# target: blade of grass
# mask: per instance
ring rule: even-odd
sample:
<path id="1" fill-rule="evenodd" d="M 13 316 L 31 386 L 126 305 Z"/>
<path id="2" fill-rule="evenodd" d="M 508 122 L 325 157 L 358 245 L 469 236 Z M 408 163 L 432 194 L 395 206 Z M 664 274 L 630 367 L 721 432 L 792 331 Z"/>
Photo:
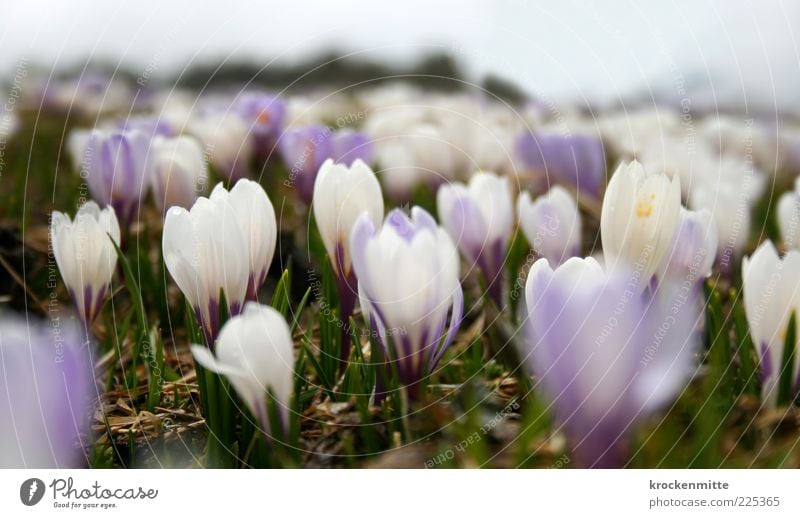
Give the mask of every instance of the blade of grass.
<path id="1" fill-rule="evenodd" d="M 781 369 L 779 373 L 778 398 L 778 404 L 782 406 L 792 404 L 795 395 L 794 392 L 795 374 L 794 369 L 796 350 L 796 338 L 797 334 L 796 325 L 796 313 L 793 311 L 790 317 L 785 334 L 784 346 L 782 356 Z"/>

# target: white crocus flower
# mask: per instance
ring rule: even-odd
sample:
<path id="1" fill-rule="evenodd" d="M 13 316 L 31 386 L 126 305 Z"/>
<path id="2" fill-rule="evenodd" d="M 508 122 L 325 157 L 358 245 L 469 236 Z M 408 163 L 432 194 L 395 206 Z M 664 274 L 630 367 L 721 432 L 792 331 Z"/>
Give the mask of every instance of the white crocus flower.
<path id="1" fill-rule="evenodd" d="M 189 208 L 194 202 L 207 177 L 207 170 L 201 145 L 196 139 L 188 136 L 180 136 L 173 138 L 155 138 L 151 149 L 154 173 L 153 178 L 153 190 L 155 201 L 162 210 L 175 206 Z"/>
<path id="2" fill-rule="evenodd" d="M 117 262 L 117 256 L 112 239 L 119 245 L 120 239 L 120 227 L 113 208 L 109 206 L 101 210 L 95 202 L 89 201 L 80 207 L 73 222 L 66 214 L 56 211 L 52 214 L 50 233 L 53 251 L 60 273 L 75 305 L 85 324 L 90 324 L 99 313 L 102 305 Z"/>
<path id="3" fill-rule="evenodd" d="M 164 225 L 162 242 L 164 261 L 169 272 L 191 305 L 205 333 L 207 342 L 211 344 L 219 328 L 219 314 L 220 292 L 223 291 L 231 314 L 238 313 L 245 298 L 248 282 L 249 264 L 245 239 L 240 226 L 238 214 L 227 200 L 213 201 L 201 196 L 189 210 L 179 207 L 173 207 L 167 212 Z"/>
<path id="4" fill-rule="evenodd" d="M 352 267 L 350 240 L 353 228 L 360 215 L 365 214 L 375 227 L 379 226 L 383 218 L 384 208 L 381 187 L 373 171 L 361 159 L 356 159 L 350 167 L 335 163 L 330 159 L 325 161 L 321 167 L 314 184 L 313 206 L 315 219 L 331 263 L 336 274 L 339 297 L 339 318 L 344 322 L 348 322 L 354 308 L 358 292 L 356 279 Z M 341 348 L 341 360 L 346 362 L 350 353 L 350 335 L 343 325 Z"/>
<path id="5" fill-rule="evenodd" d="M 800 227 L 800 177 L 795 182 L 794 190 L 783 194 L 780 198 L 777 209 L 777 219 L 784 245 L 788 249 L 800 249 L 800 232 L 798 227 Z"/>
<path id="6" fill-rule="evenodd" d="M 383 137 L 381 132 L 368 133 L 375 139 L 375 157 L 382 169 L 381 180 L 389 195 L 399 200 L 407 200 L 419 184 L 438 185 L 454 177 L 456 168 L 456 151 L 439 125 L 426 122 L 413 122 L 404 127 L 397 129 L 396 133 Z"/>
<path id="7" fill-rule="evenodd" d="M 579 255 L 581 240 L 581 217 L 575 201 L 571 194 L 563 188 L 556 185 L 546 194 L 539 197 L 533 202 L 528 192 L 521 193 L 518 199 L 518 214 L 520 226 L 526 238 L 538 255 L 547 259 L 553 265 L 559 265 L 570 257 Z"/>
<path id="8" fill-rule="evenodd" d="M 230 319 L 222 328 L 216 343 L 215 355 L 205 346 L 193 345 L 191 349 L 196 361 L 209 370 L 227 377 L 238 394 L 257 419 L 266 433 L 270 430 L 266 401 L 267 391 L 271 392 L 285 425 L 288 418 L 293 387 L 293 344 L 289 326 L 281 314 L 274 308 L 249 301 L 241 314 Z"/>
<path id="9" fill-rule="evenodd" d="M 793 311 L 800 319 L 800 252 L 791 249 L 782 260 L 771 241 L 763 242 L 752 256 L 744 258 L 742 269 L 744 306 L 753 341 L 759 353 L 761 368 L 762 390 L 762 401 L 769 406 L 775 406 L 778 395 L 778 384 L 781 374 L 784 344 L 790 317 Z M 800 355 L 795 355 L 791 379 L 795 390 Z"/>
<path id="10" fill-rule="evenodd" d="M 480 172 L 473 175 L 468 186 L 460 183 L 445 184 L 440 187 L 437 194 L 437 205 L 440 221 L 467 259 L 481 269 L 488 285 L 490 294 L 498 305 L 502 308 L 502 269 L 508 242 L 514 228 L 514 205 L 508 179 L 491 173 Z"/>
<path id="11" fill-rule="evenodd" d="M 209 162 L 215 166 L 225 178 L 234 181 L 245 176 L 252 154 L 252 149 L 249 126 L 236 114 L 217 113 L 219 114 L 209 114 L 192 120 L 188 127 L 189 133 L 197 137 L 202 143 Z"/>
<path id="12" fill-rule="evenodd" d="M 622 163 L 612 177 L 604 197 L 601 216 L 601 233 L 604 252 L 608 265 L 613 267 L 618 262 L 627 264 L 639 277 L 639 287 L 644 291 L 669 249 L 675 236 L 680 215 L 681 202 L 680 181 L 677 177 L 671 180 L 664 174 L 646 172 L 638 161 Z"/>
<path id="13" fill-rule="evenodd" d="M 246 179 L 240 179 L 232 189 L 228 192 L 221 183 L 217 184 L 210 196 L 210 200 L 215 203 L 222 204 L 229 203 L 236 214 L 243 237 L 245 247 L 242 252 L 248 260 L 248 268 L 247 300 L 256 300 L 258 291 L 263 284 L 272 261 L 277 241 L 277 223 L 274 208 L 269 198 L 261 185 L 254 181 Z"/>

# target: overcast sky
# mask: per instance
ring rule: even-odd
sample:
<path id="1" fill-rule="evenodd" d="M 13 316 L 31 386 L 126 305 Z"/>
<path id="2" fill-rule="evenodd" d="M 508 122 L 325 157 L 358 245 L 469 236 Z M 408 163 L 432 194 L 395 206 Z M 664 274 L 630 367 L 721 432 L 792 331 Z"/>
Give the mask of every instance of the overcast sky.
<path id="1" fill-rule="evenodd" d="M 272 59 L 288 62 L 334 49 L 358 53 L 369 59 L 408 62 L 431 50 L 452 51 L 473 80 L 489 72 L 514 81 L 531 93 L 560 99 L 587 99 L 597 102 L 613 102 L 634 93 L 652 91 L 674 97 L 681 82 L 693 87 L 692 95 L 702 100 L 766 111 L 778 108 L 800 112 L 800 46 L 793 35 L 800 34 L 800 2 L 789 0 L 677 0 L 653 2 L 626 0 L 599 2 L 587 0 L 498 0 L 481 2 L 418 0 L 391 2 L 360 0 L 264 2 L 227 0 L 210 2 L 140 0 L 129 2 L 105 0 L 51 1 L 29 0 L 6 3 L 0 19 L 0 72 L 7 79 L 20 59 L 48 67 L 70 66 L 93 58 L 126 65 L 136 70 L 152 69 L 154 78 L 169 76 L 192 62 L 250 58 L 265 63 Z"/>

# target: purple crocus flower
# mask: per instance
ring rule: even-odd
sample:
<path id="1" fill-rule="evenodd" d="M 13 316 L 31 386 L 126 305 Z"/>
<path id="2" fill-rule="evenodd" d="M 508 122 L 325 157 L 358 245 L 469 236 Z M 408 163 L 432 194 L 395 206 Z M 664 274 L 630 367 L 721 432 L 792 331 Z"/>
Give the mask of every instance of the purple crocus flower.
<path id="1" fill-rule="evenodd" d="M 534 134 L 526 131 L 517 138 L 516 151 L 522 166 L 545 176 L 548 180 L 548 184 L 553 183 L 564 182 L 593 197 L 599 199 L 605 180 L 606 159 L 601 139 L 589 135 L 579 134 L 562 135 L 558 134 Z"/>
<path id="2" fill-rule="evenodd" d="M 289 177 L 286 184 L 297 188 L 301 199 L 308 204 L 312 201 L 314 184 L 317 174 L 324 161 L 331 157 L 332 153 L 331 136 L 331 129 L 323 125 L 312 125 L 304 127 L 289 128 L 282 135 L 279 144 L 280 153 L 283 161 L 289 172 Z"/>
<path id="3" fill-rule="evenodd" d="M 131 106 L 133 100 L 132 91 L 128 85 L 117 77 L 87 71 L 80 76 L 60 81 L 54 81 L 47 84 L 44 94 L 44 103 L 57 109 L 72 111 L 87 115 L 95 116 L 102 113 L 128 110 Z"/>
<path id="4" fill-rule="evenodd" d="M 406 386 L 412 399 L 419 398 L 420 383 L 435 367 L 452 341 L 460 324 L 463 308 L 463 295 L 458 275 L 458 254 L 450 238 L 429 213 L 418 207 L 413 207 L 410 218 L 398 208 L 390 212 L 381 228 L 375 229 L 371 217 L 365 212 L 357 221 L 352 231 L 351 248 L 353 267 L 359 282 L 359 293 L 362 312 L 390 358 L 395 362 L 400 382 Z M 375 394 L 379 399 L 382 395 L 379 387 Z"/>
<path id="5" fill-rule="evenodd" d="M 82 444 L 90 422 L 93 387 L 93 375 L 90 350 L 76 321 L 61 319 L 55 311 L 48 323 L 7 315 L 0 315 L 0 424 L 0 468 L 74 468 L 85 466 L 86 462 Z"/>
<path id="6" fill-rule="evenodd" d="M 264 93 L 249 92 L 242 95 L 238 103 L 238 110 L 243 120 L 248 123 L 256 156 L 263 158 L 269 157 L 273 152 L 284 125 L 286 110 L 286 103 L 280 97 Z"/>
<path id="7" fill-rule="evenodd" d="M 152 138 L 157 137 L 174 137 L 178 133 L 169 121 L 165 119 L 152 116 L 143 116 L 139 115 L 123 119 L 118 122 L 117 126 L 120 131 L 127 131 L 138 130 Z"/>
<path id="8" fill-rule="evenodd" d="M 367 164 L 373 163 L 373 146 L 370 137 L 364 133 L 347 128 L 334 132 L 332 139 L 332 157 L 335 163 L 343 163 L 349 167 L 358 159 Z"/>
<path id="9" fill-rule="evenodd" d="M 696 211 L 686 209 L 681 206 L 679 222 L 671 247 L 664 256 L 656 274 L 660 283 L 664 280 L 670 281 L 674 284 L 699 285 L 710 275 L 716 257 L 718 245 L 718 233 L 716 224 L 710 211 L 703 209 Z"/>
<path id="10" fill-rule="evenodd" d="M 650 298 L 637 292 L 638 279 L 620 268 L 607 272 L 593 259 L 571 258 L 553 271 L 546 259 L 537 260 L 530 271 L 526 287 L 526 302 L 529 317 L 523 354 L 526 363 L 538 380 L 538 388 L 549 402 L 560 426 L 566 433 L 579 463 L 586 467 L 616 467 L 624 464 L 629 433 L 640 420 L 668 402 L 680 391 L 692 373 L 694 355 L 699 340 L 695 330 L 700 308 L 692 304 L 682 304 L 679 298 Z"/>
<path id="11" fill-rule="evenodd" d="M 89 189 L 94 199 L 101 205 L 112 205 L 120 221 L 125 226 L 132 221 L 134 214 L 146 193 L 151 181 L 151 164 L 148 156 L 150 139 L 146 134 L 138 130 L 106 132 L 95 128 L 88 138 L 83 158 Z"/>

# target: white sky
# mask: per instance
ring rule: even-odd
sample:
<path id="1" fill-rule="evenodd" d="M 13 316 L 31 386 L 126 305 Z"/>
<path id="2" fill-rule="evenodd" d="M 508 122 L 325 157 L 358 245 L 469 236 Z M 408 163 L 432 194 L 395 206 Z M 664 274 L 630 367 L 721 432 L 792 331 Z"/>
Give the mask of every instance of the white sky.
<path id="1" fill-rule="evenodd" d="M 747 105 L 755 110 L 774 111 L 775 106 L 800 114 L 800 46 L 793 35 L 800 34 L 800 2 L 789 0 L 729 0 L 605 1 L 575 0 L 541 1 L 527 0 L 461 1 L 409 0 L 394 2 L 359 0 L 262 2 L 228 0 L 207 2 L 140 0 L 131 2 L 94 0 L 61 1 L 23 0 L 3 6 L 0 27 L 0 77 L 9 77 L 20 58 L 46 67 L 75 65 L 91 57 L 132 66 L 134 72 L 153 67 L 153 77 L 164 77 L 191 63 L 250 58 L 265 64 L 271 59 L 295 60 L 333 49 L 356 52 L 370 59 L 407 62 L 432 49 L 453 51 L 472 79 L 480 79 L 487 71 L 512 80 L 527 90 L 559 100 L 581 98 L 607 103 L 647 89 L 674 95 L 678 78 L 695 85 L 694 96 L 727 105 Z"/>

